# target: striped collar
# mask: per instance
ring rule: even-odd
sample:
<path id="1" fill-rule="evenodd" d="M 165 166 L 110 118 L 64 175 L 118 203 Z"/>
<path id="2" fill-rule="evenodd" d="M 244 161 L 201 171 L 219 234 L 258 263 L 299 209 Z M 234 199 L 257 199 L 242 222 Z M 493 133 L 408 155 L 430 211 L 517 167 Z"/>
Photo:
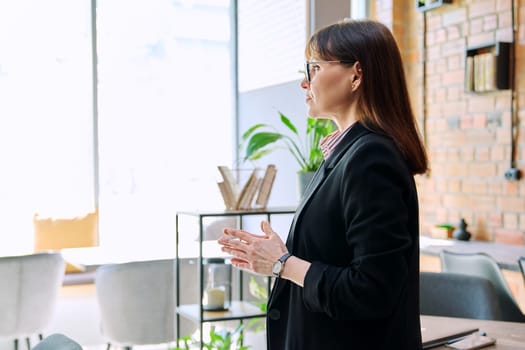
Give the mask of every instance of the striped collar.
<path id="1" fill-rule="evenodd" d="M 356 123 L 354 123 L 348 127 L 344 131 L 337 130 L 326 136 L 321 139 L 319 145 L 321 149 L 323 156 L 325 160 L 329 158 L 335 148 L 352 127 Z"/>

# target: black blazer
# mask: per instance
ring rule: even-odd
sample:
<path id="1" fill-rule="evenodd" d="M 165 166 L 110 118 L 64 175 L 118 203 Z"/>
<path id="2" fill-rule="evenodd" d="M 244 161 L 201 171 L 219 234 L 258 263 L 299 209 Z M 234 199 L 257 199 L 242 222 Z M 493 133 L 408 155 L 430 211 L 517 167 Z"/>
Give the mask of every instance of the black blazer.
<path id="1" fill-rule="evenodd" d="M 277 279 L 268 302 L 267 325 L 267 343 L 270 350 L 355 349 L 359 350 L 392 349 L 409 350 L 421 348 L 419 308 L 419 233 L 417 192 L 414 179 L 400 153 L 389 138 L 372 133 L 357 122 L 343 138 L 327 161 L 318 170 L 296 212 L 286 244 L 293 255 L 311 262 L 302 288 L 287 280 Z"/>

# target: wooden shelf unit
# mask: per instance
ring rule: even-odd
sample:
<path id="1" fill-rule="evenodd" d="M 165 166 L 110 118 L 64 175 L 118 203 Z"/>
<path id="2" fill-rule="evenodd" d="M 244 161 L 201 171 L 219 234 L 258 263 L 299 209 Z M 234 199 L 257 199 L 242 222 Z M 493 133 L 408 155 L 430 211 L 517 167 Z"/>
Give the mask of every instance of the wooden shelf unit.
<path id="1" fill-rule="evenodd" d="M 503 90 L 507 90 L 511 88 L 511 79 L 510 72 L 512 43 L 506 42 L 494 42 L 486 45 L 468 48 L 466 52 L 465 63 L 465 92 L 474 93 L 482 93 Z"/>

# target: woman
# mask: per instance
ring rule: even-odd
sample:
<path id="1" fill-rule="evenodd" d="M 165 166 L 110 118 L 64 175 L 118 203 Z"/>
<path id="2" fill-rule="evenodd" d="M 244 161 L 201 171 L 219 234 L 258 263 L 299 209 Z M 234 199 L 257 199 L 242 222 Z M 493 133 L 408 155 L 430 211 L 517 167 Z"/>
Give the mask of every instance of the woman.
<path id="1" fill-rule="evenodd" d="M 263 235 L 227 228 L 219 241 L 224 251 L 232 255 L 232 264 L 239 268 L 266 275 L 277 276 L 268 304 L 267 329 L 268 348 L 272 350 L 339 349 L 421 349 L 419 310 L 419 233 L 417 192 L 413 176 L 427 171 L 427 157 L 418 133 L 409 100 L 401 57 L 394 38 L 388 28 L 378 22 L 366 21 L 346 21 L 323 28 L 313 35 L 306 47 L 306 76 L 300 86 L 305 89 L 309 115 L 316 118 L 331 118 L 339 129 L 321 141 L 325 161 L 317 172 L 297 210 L 285 245 L 266 221 L 261 224 Z"/>

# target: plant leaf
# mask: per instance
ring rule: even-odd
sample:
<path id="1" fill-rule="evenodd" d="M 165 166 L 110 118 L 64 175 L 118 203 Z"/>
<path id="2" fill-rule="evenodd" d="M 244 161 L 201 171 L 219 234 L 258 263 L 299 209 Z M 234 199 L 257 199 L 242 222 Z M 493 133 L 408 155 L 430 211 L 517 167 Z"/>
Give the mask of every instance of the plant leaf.
<path id="1" fill-rule="evenodd" d="M 241 138 L 243 140 L 241 141 L 245 141 L 254 131 L 263 127 L 270 127 L 266 124 L 259 123 L 254 125 L 244 132 Z"/>
<path id="2" fill-rule="evenodd" d="M 283 114 L 280 111 L 279 113 L 282 123 L 286 125 L 294 134 L 298 135 L 297 129 L 293 123 Z"/>
<path id="3" fill-rule="evenodd" d="M 253 134 L 251 138 L 249 139 L 247 147 L 246 146 L 245 160 L 252 160 L 252 154 L 262 148 L 283 138 L 282 134 L 274 132 L 258 132 L 260 133 Z"/>

